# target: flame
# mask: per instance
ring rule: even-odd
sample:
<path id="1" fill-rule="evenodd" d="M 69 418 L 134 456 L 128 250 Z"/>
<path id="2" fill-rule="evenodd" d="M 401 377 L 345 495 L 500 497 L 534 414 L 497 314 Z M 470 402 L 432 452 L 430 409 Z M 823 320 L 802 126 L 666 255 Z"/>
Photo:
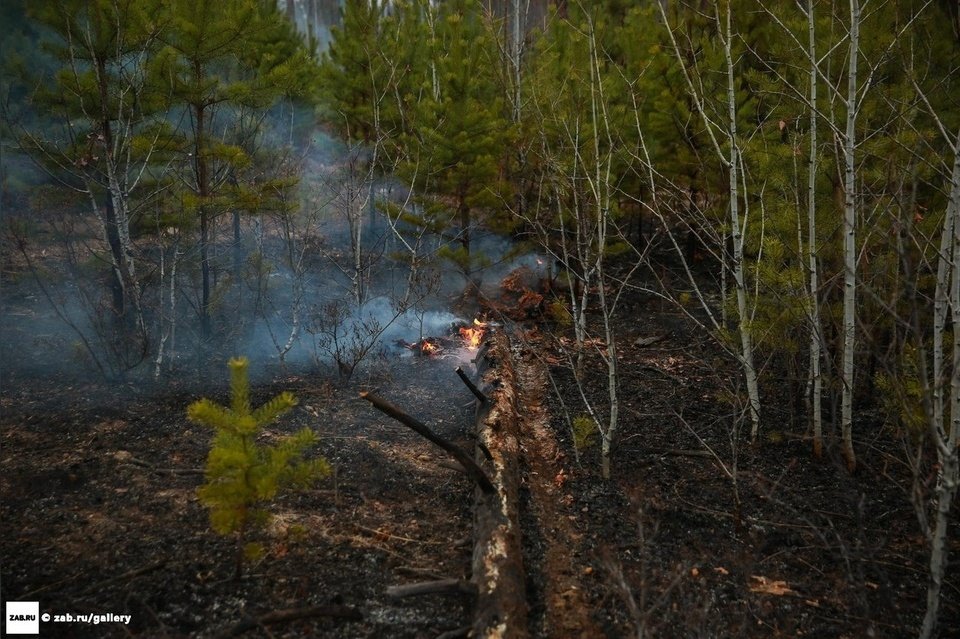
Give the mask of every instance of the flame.
<path id="1" fill-rule="evenodd" d="M 458 330 L 467 347 L 473 349 L 478 348 L 486 332 L 487 328 L 486 324 L 474 318 L 474 327 L 463 327 Z"/>
<path id="2" fill-rule="evenodd" d="M 420 344 L 420 349 L 423 354 L 427 355 L 431 355 L 436 353 L 439 349 L 438 345 L 437 345 L 426 340 L 422 340 Z"/>

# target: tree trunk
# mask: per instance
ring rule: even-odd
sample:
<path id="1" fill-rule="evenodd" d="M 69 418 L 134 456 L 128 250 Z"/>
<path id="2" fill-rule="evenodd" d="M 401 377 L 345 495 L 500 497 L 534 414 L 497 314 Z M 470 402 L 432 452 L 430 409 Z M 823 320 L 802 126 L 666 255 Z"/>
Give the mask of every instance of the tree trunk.
<path id="1" fill-rule="evenodd" d="M 950 389 L 950 422 L 944 425 L 941 406 L 941 422 L 930 421 L 930 433 L 935 446 L 940 467 L 937 489 L 937 509 L 933 534 L 931 542 L 930 571 L 927 598 L 927 607 L 919 639 L 929 639 L 933 637 L 938 621 L 941 592 L 948 559 L 948 530 L 950 522 L 950 512 L 960 484 L 960 401 L 960 329 L 953 331 L 952 367 Z M 949 293 L 953 327 L 960 326 L 960 233 L 960 132 L 953 150 L 955 157 L 951 179 L 950 198 L 944 222 L 944 237 L 949 236 L 952 243 L 952 250 L 949 256 L 944 252 L 938 257 L 941 264 L 950 260 L 951 281 Z M 942 379 L 934 377 L 934 388 L 941 386 Z M 935 322 L 940 319 L 935 312 Z M 938 294 L 941 287 L 938 279 Z"/>
<path id="2" fill-rule="evenodd" d="M 125 196 L 120 186 L 114 154 L 114 142 L 111 122 L 106 111 L 108 107 L 108 82 L 106 72 L 106 62 L 102 56 L 96 56 L 96 76 L 101 110 L 101 131 L 108 192 L 105 204 L 105 232 L 113 263 L 112 300 L 114 311 L 127 331 L 127 320 L 132 309 L 134 323 L 145 348 L 146 328 L 140 303 L 140 288 L 136 273 Z"/>
<path id="3" fill-rule="evenodd" d="M 751 423 L 751 439 L 755 440 L 758 434 L 760 419 L 760 404 L 752 341 L 752 331 L 747 310 L 747 292 L 743 267 L 743 239 L 739 216 L 739 152 L 737 139 L 736 100 L 734 81 L 734 66 L 731 52 L 732 26 L 732 8 L 728 6 L 726 18 L 726 33 L 724 48 L 727 66 L 727 89 L 729 121 L 729 142 L 730 146 L 729 171 L 730 218 L 733 247 L 733 259 L 732 268 L 736 295 L 738 316 L 737 320 L 741 345 L 741 362 L 746 382 Z"/>
<path id="4" fill-rule="evenodd" d="M 807 200 L 809 292 L 810 316 L 810 342 L 809 363 L 811 410 L 811 419 L 813 434 L 813 454 L 818 458 L 822 456 L 823 449 L 822 426 L 822 388 L 821 359 L 822 332 L 819 307 L 819 291 L 817 253 L 816 218 L 817 125 L 817 65 L 815 36 L 814 0 L 807 0 L 807 9 L 809 42 L 810 82 L 810 129 Z"/>
<path id="5" fill-rule="evenodd" d="M 843 337 L 841 426 L 843 454 L 849 471 L 854 472 L 857 464 L 852 435 L 854 388 L 854 358 L 856 331 L 856 232 L 855 162 L 857 101 L 857 65 L 859 53 L 859 41 L 860 11 L 859 0 L 850 0 L 850 11 L 849 58 L 846 127 L 844 142 L 844 166 L 845 170 L 844 191 L 844 284 L 843 307 Z"/>
<path id="6" fill-rule="evenodd" d="M 199 247 L 201 264 L 201 299 L 200 310 L 201 338 L 204 342 L 211 337 L 210 303 L 211 297 L 209 248 L 210 236 L 210 216 L 206 200 L 209 195 L 209 180 L 207 163 L 204 150 L 205 120 L 205 106 L 199 103 L 195 108 L 196 128 L 194 156 L 197 192 L 199 197 L 200 237 Z M 197 83 L 199 84 L 202 78 L 201 69 L 195 68 Z"/>

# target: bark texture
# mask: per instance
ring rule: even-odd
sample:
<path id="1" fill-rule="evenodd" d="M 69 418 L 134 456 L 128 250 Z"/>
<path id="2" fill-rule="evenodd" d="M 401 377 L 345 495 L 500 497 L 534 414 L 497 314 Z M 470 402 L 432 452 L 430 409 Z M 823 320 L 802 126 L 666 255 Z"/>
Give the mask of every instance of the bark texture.
<path id="1" fill-rule="evenodd" d="M 517 407 L 517 382 L 511 359 L 509 339 L 502 331 L 494 331 L 483 354 L 478 356 L 477 367 L 481 378 L 479 386 L 490 401 L 480 404 L 476 425 L 478 449 L 476 458 L 483 461 L 496 490 L 492 495 L 477 491 L 475 507 L 475 539 L 472 563 L 472 581 L 477 585 L 477 597 L 472 636 L 481 639 L 507 639 L 528 637 L 525 574 L 522 561 L 521 534 L 519 522 L 519 417 Z M 483 448 L 490 454 L 489 460 L 482 452 Z"/>

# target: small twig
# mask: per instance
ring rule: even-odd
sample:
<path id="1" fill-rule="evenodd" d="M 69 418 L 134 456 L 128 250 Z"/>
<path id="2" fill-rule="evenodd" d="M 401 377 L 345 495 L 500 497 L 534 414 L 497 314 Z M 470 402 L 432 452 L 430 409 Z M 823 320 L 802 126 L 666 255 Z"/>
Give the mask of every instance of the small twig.
<path id="1" fill-rule="evenodd" d="M 475 433 L 468 433 L 467 436 L 475 441 L 476 446 L 480 449 L 484 456 L 488 461 L 493 461 L 493 456 L 489 449 L 478 437 Z"/>
<path id="2" fill-rule="evenodd" d="M 280 623 L 315 617 L 327 617 L 338 618 L 353 621 L 359 621 L 363 619 L 363 615 L 357 609 L 343 605 L 329 604 L 303 608 L 279 610 L 268 613 L 255 618 L 247 617 L 235 625 L 215 635 L 215 639 L 223 639 L 237 636 L 265 625 Z"/>
<path id="3" fill-rule="evenodd" d="M 437 639 L 461 639 L 469 636 L 472 626 L 467 626 L 447 631 L 437 636 Z"/>
<path id="4" fill-rule="evenodd" d="M 428 579 L 437 580 L 445 578 L 441 574 L 425 569 L 418 568 L 413 566 L 400 565 L 394 568 L 394 572 L 401 573 L 405 573 L 411 575 Z"/>
<path id="5" fill-rule="evenodd" d="M 489 400 L 485 394 L 474 384 L 464 372 L 461 367 L 458 366 L 455 371 L 456 373 L 468 388 L 477 398 L 482 403 L 487 403 Z"/>
<path id="6" fill-rule="evenodd" d="M 429 541 L 419 540 L 387 533 L 377 529 L 373 529 L 356 523 L 357 528 L 375 535 L 406 542 L 408 542 L 431 545 L 443 545 L 443 542 Z"/>
<path id="7" fill-rule="evenodd" d="M 97 590 L 114 583 L 128 580 L 159 569 L 166 565 L 166 560 L 161 560 L 146 566 L 126 572 L 120 575 L 108 579 L 92 585 L 82 591 L 82 594 L 87 594 L 93 591 Z"/>
<path id="8" fill-rule="evenodd" d="M 142 460 L 132 457 L 130 457 L 119 462 L 123 464 L 131 465 L 149 470 L 157 474 L 180 475 L 202 475 L 205 473 L 204 469 L 194 468 L 185 468 L 181 469 L 175 468 L 161 468 Z"/>
<path id="9" fill-rule="evenodd" d="M 638 367 L 641 370 L 648 370 L 652 372 L 657 373 L 675 382 L 679 383 L 683 383 L 682 379 L 655 366 L 651 365 L 642 365 Z"/>
<path id="10" fill-rule="evenodd" d="M 704 458 L 715 459 L 715 455 L 710 452 L 702 450 L 670 449 L 647 449 L 647 453 L 665 456 L 697 457 Z"/>
<path id="11" fill-rule="evenodd" d="M 76 575 L 72 575 L 52 583 L 42 586 L 20 596 L 20 600 L 28 600 L 36 595 L 54 588 L 67 582 L 76 581 L 78 577 Z"/>

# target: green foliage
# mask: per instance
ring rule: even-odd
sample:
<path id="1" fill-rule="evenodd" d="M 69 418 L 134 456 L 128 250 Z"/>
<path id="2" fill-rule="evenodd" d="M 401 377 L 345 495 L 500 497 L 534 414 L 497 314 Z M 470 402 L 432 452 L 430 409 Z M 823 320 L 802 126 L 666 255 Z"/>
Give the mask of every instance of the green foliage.
<path id="1" fill-rule="evenodd" d="M 513 128 L 505 116 L 506 108 L 496 72 L 500 58 L 493 29 L 477 2 L 454 0 L 437 5 L 420 0 L 393 3 L 388 16 L 379 4 L 352 0 L 345 3 L 342 28 L 334 30 L 332 44 L 321 65 L 323 112 L 339 133 L 351 141 L 366 145 L 378 144 L 378 160 L 391 168 L 413 188 L 412 205 L 400 211 L 388 206 L 386 213 L 403 221 L 415 234 L 426 230 L 461 246 L 443 254 L 467 275 L 483 266 L 471 252 L 471 235 L 479 217 L 499 230 L 507 231 L 513 221 L 495 211 L 508 186 L 502 176 Z"/>
<path id="2" fill-rule="evenodd" d="M 575 448 L 579 451 L 583 451 L 592 446 L 596 443 L 597 427 L 596 423 L 590 416 L 582 415 L 573 419 L 572 424 L 572 428 Z"/>
<path id="3" fill-rule="evenodd" d="M 273 445 L 259 444 L 255 441 L 265 426 L 272 423 L 297 404 L 292 394 L 284 392 L 254 410 L 250 405 L 247 358 L 236 358 L 229 361 L 231 377 L 231 403 L 228 408 L 204 398 L 188 406 L 187 415 L 191 421 L 215 428 L 216 434 L 207 460 L 206 483 L 198 491 L 199 499 L 210 511 L 210 519 L 213 530 L 222 535 L 235 535 L 238 548 L 236 571 L 239 577 L 243 558 L 253 558 L 262 554 L 262 546 L 245 542 L 249 532 L 263 527 L 271 519 L 266 507 L 285 488 L 304 488 L 330 473 L 330 465 L 323 459 L 304 459 L 304 454 L 315 442 L 315 436 L 309 428 L 305 428 Z"/>
<path id="4" fill-rule="evenodd" d="M 572 314 L 567 304 L 560 300 L 553 300 L 546 305 L 546 314 L 549 319 L 561 327 L 568 328 L 573 325 L 573 319 Z"/>
<path id="5" fill-rule="evenodd" d="M 875 381 L 881 400 L 881 408 L 889 424 L 905 429 L 911 440 L 917 442 L 921 440 L 926 431 L 928 423 L 923 404 L 924 391 L 918 367 L 919 362 L 917 349 L 908 346 L 900 355 L 900 366 L 893 372 L 880 372 L 875 375 Z M 950 339 L 948 334 L 944 339 Z"/>

